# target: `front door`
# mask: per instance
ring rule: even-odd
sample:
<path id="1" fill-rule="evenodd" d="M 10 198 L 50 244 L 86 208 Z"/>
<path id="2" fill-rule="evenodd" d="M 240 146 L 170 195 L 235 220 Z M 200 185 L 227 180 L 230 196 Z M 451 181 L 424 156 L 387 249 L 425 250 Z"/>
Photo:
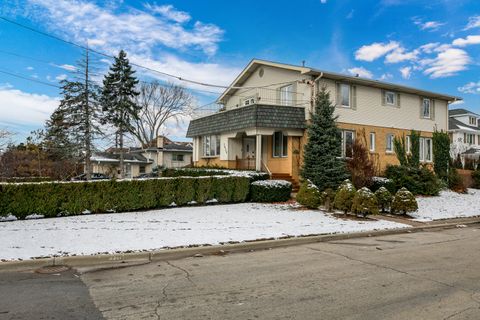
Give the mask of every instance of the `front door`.
<path id="1" fill-rule="evenodd" d="M 255 142 L 255 138 L 244 138 L 243 141 L 243 151 L 242 153 L 243 159 L 254 159 L 255 157 L 255 149 L 256 147 Z"/>

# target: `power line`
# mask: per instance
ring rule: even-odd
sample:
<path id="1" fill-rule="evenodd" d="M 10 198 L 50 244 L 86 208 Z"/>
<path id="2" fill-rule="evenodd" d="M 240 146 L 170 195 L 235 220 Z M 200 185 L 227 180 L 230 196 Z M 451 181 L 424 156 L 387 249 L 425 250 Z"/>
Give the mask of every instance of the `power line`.
<path id="1" fill-rule="evenodd" d="M 267 87 L 273 85 L 261 86 L 250 86 L 245 87 L 239 86 L 227 86 L 207 83 L 189 79 L 166 72 L 157 70 L 152 68 L 135 63 L 130 62 L 131 65 L 140 68 L 165 76 L 177 79 L 177 80 L 194 84 L 202 86 L 225 89 L 249 89 L 262 88 Z M 42 31 L 36 29 L 11 20 L 4 17 L 0 17 L 0 19 L 7 22 L 17 26 L 53 39 L 60 41 L 79 48 L 83 49 L 87 49 L 97 54 L 111 59 L 115 59 L 115 56 L 110 55 L 94 49 L 88 48 L 85 46 L 76 43 Z"/>
<path id="2" fill-rule="evenodd" d="M 61 87 L 56 85 L 39 80 L 30 78 L 26 76 L 23 76 L 18 74 L 12 73 L 8 71 L 2 70 L 0 68 L 0 73 L 1 73 L 15 77 L 30 81 L 53 87 L 58 88 L 56 89 L 61 89 Z"/>

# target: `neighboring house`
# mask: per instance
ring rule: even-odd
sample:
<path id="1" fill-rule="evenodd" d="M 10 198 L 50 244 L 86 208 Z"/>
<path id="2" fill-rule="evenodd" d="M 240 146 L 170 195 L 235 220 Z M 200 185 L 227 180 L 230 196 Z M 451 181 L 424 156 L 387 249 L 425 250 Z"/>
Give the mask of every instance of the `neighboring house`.
<path id="1" fill-rule="evenodd" d="M 332 101 L 336 108 L 335 113 L 338 117 L 338 126 L 342 131 L 342 157 L 352 156 L 352 143 L 356 139 L 364 137 L 368 148 L 376 159 L 381 171 L 389 164 L 396 164 L 397 160 L 394 151 L 393 140 L 395 136 L 409 135 L 411 128 L 421 132 L 421 146 L 420 155 L 422 162 L 429 162 L 433 160 L 431 136 L 435 129 L 448 131 L 448 103 L 462 99 L 457 97 L 389 83 L 323 71 L 301 66 L 297 66 L 259 60 L 252 60 L 217 101 L 223 107 L 220 112 L 190 121 L 187 136 L 193 138 L 193 161 L 195 166 L 206 165 L 214 165 L 231 168 L 248 168 L 270 172 L 274 175 L 289 176 L 297 181 L 302 161 L 303 147 L 307 140 L 306 126 L 314 109 L 314 96 L 321 87 L 326 87 Z"/>
<path id="2" fill-rule="evenodd" d="M 188 166 L 192 164 L 192 152 L 193 148 L 191 142 L 175 142 L 163 136 L 159 136 L 152 142 L 149 147 L 136 147 L 125 150 L 124 158 L 125 168 L 124 167 L 125 178 L 132 178 L 145 173 L 150 173 L 154 170 L 161 167 L 170 168 L 178 168 Z M 92 162 L 93 172 L 103 173 L 113 177 L 115 175 L 119 178 L 119 154 L 117 149 L 111 148 L 106 152 L 96 153 L 91 157 Z"/>
<path id="3" fill-rule="evenodd" d="M 449 110 L 449 134 L 451 142 L 451 156 L 455 157 L 459 154 L 472 158 L 480 158 L 480 115 L 465 109 L 460 108 Z"/>

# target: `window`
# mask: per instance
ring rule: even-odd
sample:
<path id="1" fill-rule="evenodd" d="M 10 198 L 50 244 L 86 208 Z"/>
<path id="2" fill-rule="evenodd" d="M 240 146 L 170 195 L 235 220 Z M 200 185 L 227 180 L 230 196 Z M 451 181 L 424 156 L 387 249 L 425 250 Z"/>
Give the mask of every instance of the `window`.
<path id="1" fill-rule="evenodd" d="M 346 107 L 350 107 L 350 85 L 346 84 L 340 84 L 339 89 L 340 87 L 340 93 L 339 97 L 340 97 L 341 106 Z"/>
<path id="2" fill-rule="evenodd" d="M 375 138 L 375 134 L 376 133 L 372 132 L 370 134 L 370 152 L 375 152 L 376 144 Z"/>
<path id="3" fill-rule="evenodd" d="M 293 85 L 288 85 L 280 88 L 280 104 L 283 105 L 288 106 L 292 106 L 293 104 Z"/>
<path id="4" fill-rule="evenodd" d="M 273 136 L 273 157 L 287 157 L 288 155 L 288 136 L 282 134 L 284 133 L 281 132 L 275 132 Z"/>
<path id="5" fill-rule="evenodd" d="M 245 98 L 243 101 L 243 106 L 246 106 L 251 105 L 255 103 L 255 98 L 253 97 L 247 97 L 249 98 Z"/>
<path id="6" fill-rule="evenodd" d="M 397 105 L 396 99 L 396 95 L 395 93 L 390 91 L 386 91 L 385 94 L 385 101 L 386 105 L 390 105 L 395 106 Z"/>
<path id="7" fill-rule="evenodd" d="M 182 154 L 173 154 L 172 157 L 172 161 L 176 161 L 183 162 L 184 160 L 184 155 Z"/>
<path id="8" fill-rule="evenodd" d="M 470 145 L 475 144 L 475 135 L 473 134 L 466 134 L 466 143 Z"/>
<path id="9" fill-rule="evenodd" d="M 406 136 L 406 140 L 405 141 L 406 145 L 405 149 L 406 147 L 406 152 L 407 154 L 411 154 L 411 140 L 410 136 Z"/>
<path id="10" fill-rule="evenodd" d="M 422 110 L 422 117 L 428 119 L 432 118 L 431 117 L 431 100 L 429 99 L 425 98 L 423 99 Z"/>
<path id="11" fill-rule="evenodd" d="M 144 166 L 140 166 L 139 168 L 139 172 L 140 174 L 144 174 L 146 171 L 146 167 Z"/>
<path id="12" fill-rule="evenodd" d="M 203 156 L 206 157 L 212 157 L 219 156 L 220 154 L 220 136 L 216 135 L 211 135 L 213 136 L 203 136 L 202 140 L 203 144 Z"/>
<path id="13" fill-rule="evenodd" d="M 393 147 L 394 135 L 392 134 L 387 134 L 386 141 L 386 152 L 389 153 L 393 153 Z"/>
<path id="14" fill-rule="evenodd" d="M 354 131 L 342 131 L 342 152 L 341 156 L 344 158 L 351 158 L 353 155 Z"/>
<path id="15" fill-rule="evenodd" d="M 469 119 L 469 124 L 472 125 L 477 125 L 477 121 L 476 117 L 474 117 L 470 116 Z"/>
<path id="16" fill-rule="evenodd" d="M 419 144 L 420 161 L 425 162 L 431 162 L 433 158 L 432 156 L 433 152 L 433 148 L 432 139 L 430 138 L 421 138 L 420 137 Z"/>

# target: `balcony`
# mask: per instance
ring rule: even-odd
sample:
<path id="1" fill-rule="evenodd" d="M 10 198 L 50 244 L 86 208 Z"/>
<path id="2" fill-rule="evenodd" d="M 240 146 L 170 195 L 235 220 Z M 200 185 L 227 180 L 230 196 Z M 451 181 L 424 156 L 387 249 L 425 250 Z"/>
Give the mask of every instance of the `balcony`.
<path id="1" fill-rule="evenodd" d="M 226 105 L 227 109 L 249 106 L 253 104 L 272 105 L 281 106 L 300 107 L 304 107 L 310 103 L 310 101 L 304 97 L 304 94 L 293 91 L 293 85 L 291 85 L 289 90 L 282 88 L 278 89 L 268 88 L 258 88 L 242 90 L 230 97 Z"/>

